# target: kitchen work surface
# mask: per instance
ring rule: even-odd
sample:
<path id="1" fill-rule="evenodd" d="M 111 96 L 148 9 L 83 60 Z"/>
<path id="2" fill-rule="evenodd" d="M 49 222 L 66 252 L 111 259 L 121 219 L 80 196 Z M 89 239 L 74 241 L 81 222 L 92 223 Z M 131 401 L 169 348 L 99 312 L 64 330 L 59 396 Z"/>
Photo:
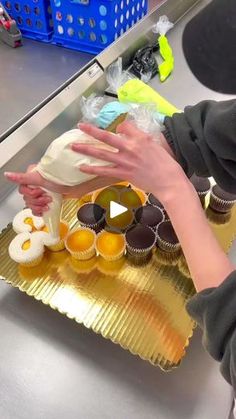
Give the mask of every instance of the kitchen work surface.
<path id="1" fill-rule="evenodd" d="M 93 57 L 89 54 L 69 50 L 51 45 L 30 40 L 24 38 L 22 47 L 14 49 L 0 42 L 0 78 L 1 82 L 0 97 L 0 135 L 9 129 L 22 118 L 36 107 L 72 76 L 88 63 Z"/>

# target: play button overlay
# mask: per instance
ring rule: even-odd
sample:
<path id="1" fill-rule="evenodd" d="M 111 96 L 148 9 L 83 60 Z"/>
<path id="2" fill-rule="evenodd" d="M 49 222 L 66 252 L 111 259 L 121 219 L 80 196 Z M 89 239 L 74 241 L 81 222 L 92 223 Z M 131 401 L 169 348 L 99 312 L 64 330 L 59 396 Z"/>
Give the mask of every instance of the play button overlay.
<path id="1" fill-rule="evenodd" d="M 124 207 L 124 206 L 117 203 L 113 201 L 111 201 L 110 204 L 110 208 L 109 210 L 110 214 L 110 218 L 113 219 L 116 217 L 121 215 L 128 211 L 128 208 Z"/>
<path id="2" fill-rule="evenodd" d="M 136 209 L 142 206 L 145 200 L 142 196 L 142 191 L 137 190 L 133 188 L 122 185 L 113 185 L 109 187 L 97 192 L 94 202 L 98 205 L 105 209 L 105 227 L 104 227 L 107 231 L 111 231 L 115 233 L 123 233 L 131 226 L 135 223 L 134 214 Z"/>

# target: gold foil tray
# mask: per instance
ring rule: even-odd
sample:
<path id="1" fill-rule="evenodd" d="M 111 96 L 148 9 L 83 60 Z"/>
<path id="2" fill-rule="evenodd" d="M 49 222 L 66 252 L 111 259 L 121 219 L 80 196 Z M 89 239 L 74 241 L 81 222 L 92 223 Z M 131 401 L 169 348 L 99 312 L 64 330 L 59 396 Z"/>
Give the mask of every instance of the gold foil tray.
<path id="1" fill-rule="evenodd" d="M 132 266 L 125 258 L 117 262 L 108 263 L 98 257 L 86 262 L 75 261 L 64 251 L 57 253 L 46 253 L 40 266 L 30 269 L 19 266 L 8 257 L 8 246 L 15 234 L 10 225 L 0 234 L 0 275 L 3 280 L 54 309 L 110 340 L 164 370 L 170 370 L 179 364 L 184 355 L 194 328 L 194 323 L 188 315 L 185 309 L 185 304 L 194 295 L 195 290 L 185 262 L 182 255 L 178 262 L 167 261 L 162 257 L 154 254 L 149 264 L 143 267 Z M 226 252 L 229 248 L 236 233 L 236 212 L 234 209 L 231 219 L 224 224 L 218 224 L 212 223 L 212 227 Z M 79 202 L 74 200 L 66 203 L 64 209 L 64 218 L 69 221 L 72 227 L 76 222 L 76 210 Z"/>

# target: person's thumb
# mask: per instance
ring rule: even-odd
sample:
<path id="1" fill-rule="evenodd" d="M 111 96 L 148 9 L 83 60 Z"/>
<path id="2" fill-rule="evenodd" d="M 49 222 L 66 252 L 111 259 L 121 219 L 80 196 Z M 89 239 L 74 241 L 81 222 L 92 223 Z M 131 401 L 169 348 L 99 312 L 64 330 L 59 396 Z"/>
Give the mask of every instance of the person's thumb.
<path id="1" fill-rule="evenodd" d="M 8 180 L 15 183 L 22 185 L 41 186 L 43 186 L 44 182 L 44 180 L 41 175 L 38 172 L 34 171 L 36 172 L 19 173 L 9 172 L 5 172 L 4 174 L 7 179 Z"/>

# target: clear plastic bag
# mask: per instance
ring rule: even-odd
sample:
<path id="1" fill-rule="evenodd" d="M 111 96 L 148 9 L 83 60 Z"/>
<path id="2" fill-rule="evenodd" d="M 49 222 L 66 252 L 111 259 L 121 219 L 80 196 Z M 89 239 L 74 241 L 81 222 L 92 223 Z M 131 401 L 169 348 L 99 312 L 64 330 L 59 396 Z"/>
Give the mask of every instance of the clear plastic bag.
<path id="1" fill-rule="evenodd" d="M 106 103 L 104 97 L 102 96 L 96 96 L 96 94 L 92 94 L 87 98 L 83 96 L 80 101 L 80 107 L 82 114 L 82 120 L 89 123 L 96 124 L 96 120 L 98 115 L 100 111 Z"/>
<path id="2" fill-rule="evenodd" d="M 169 30 L 173 28 L 174 24 L 169 21 L 168 17 L 164 15 L 165 16 L 161 16 L 156 24 L 152 27 L 152 31 L 161 35 L 166 35 Z"/>
<path id="3" fill-rule="evenodd" d="M 153 135 L 154 138 L 158 143 L 159 141 L 160 134 L 162 130 L 162 124 L 163 120 L 161 115 L 156 110 L 156 104 L 133 104 L 127 116 L 126 120 L 134 123 L 136 127 L 145 132 Z"/>
<path id="4" fill-rule="evenodd" d="M 123 71 L 122 63 L 122 59 L 123 58 L 119 57 L 118 60 L 113 63 L 109 66 L 107 70 L 106 77 L 109 87 L 109 88 L 113 93 L 117 93 L 118 89 L 123 85 L 129 80 L 133 78 L 135 78 L 127 71 Z"/>

